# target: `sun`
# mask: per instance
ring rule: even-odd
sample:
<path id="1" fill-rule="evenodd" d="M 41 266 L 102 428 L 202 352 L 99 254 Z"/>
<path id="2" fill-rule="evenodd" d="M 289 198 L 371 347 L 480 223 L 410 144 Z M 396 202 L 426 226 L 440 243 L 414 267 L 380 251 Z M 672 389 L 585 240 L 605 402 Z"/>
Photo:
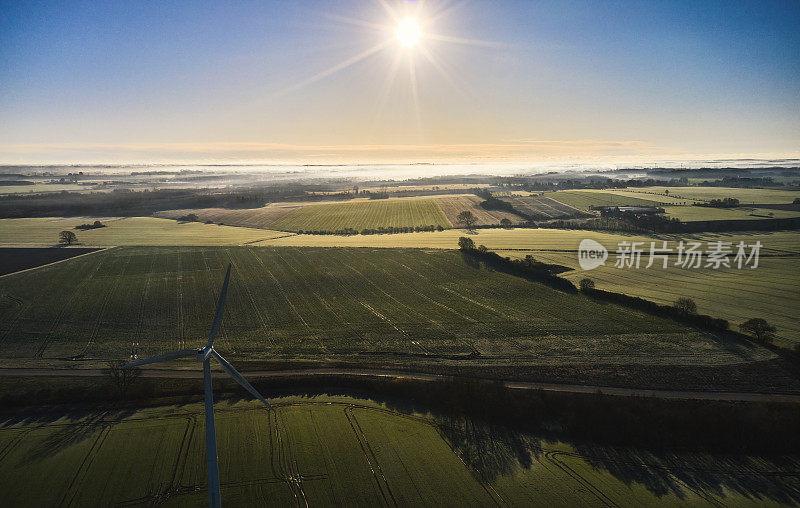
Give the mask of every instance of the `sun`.
<path id="1" fill-rule="evenodd" d="M 399 22 L 396 31 L 396 37 L 400 44 L 409 48 L 418 44 L 421 36 L 421 32 L 419 24 L 416 19 L 409 17 Z"/>
<path id="2" fill-rule="evenodd" d="M 388 49 L 395 49 L 394 57 L 385 74 L 379 100 L 381 109 L 404 60 L 407 64 L 411 98 L 418 121 L 420 117 L 418 91 L 418 62 L 425 60 L 457 91 L 461 92 L 461 87 L 449 74 L 446 66 L 438 59 L 434 50 L 441 49 L 442 43 L 497 48 L 503 46 L 495 42 L 459 37 L 438 33 L 435 29 L 435 22 L 455 7 L 451 6 L 433 11 L 428 11 L 422 7 L 423 0 L 404 0 L 405 7 L 400 11 L 394 9 L 390 4 L 390 0 L 374 0 L 384 8 L 388 17 L 383 23 L 331 14 L 326 14 L 329 18 L 348 24 L 372 29 L 378 32 L 380 37 L 376 44 L 331 66 L 301 81 L 274 93 L 272 97 L 278 97 L 336 74 Z M 449 0 L 440 4 L 461 4 L 453 0 Z"/>

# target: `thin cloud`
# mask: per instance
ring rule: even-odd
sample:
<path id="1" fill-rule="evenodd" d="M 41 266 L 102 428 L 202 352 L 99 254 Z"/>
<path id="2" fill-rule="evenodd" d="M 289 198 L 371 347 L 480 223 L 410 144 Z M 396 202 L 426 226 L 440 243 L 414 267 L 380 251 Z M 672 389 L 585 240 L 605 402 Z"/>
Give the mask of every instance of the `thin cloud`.
<path id="1" fill-rule="evenodd" d="M 659 146 L 640 140 L 547 140 L 525 139 L 496 143 L 429 144 L 370 144 L 308 145 L 285 143 L 246 142 L 166 143 L 59 143 L 37 144 L 0 144 L 0 161 L 7 163 L 108 162 L 199 162 L 239 160 L 244 161 L 302 163 L 306 161 L 318 163 L 322 160 L 339 163 L 354 162 L 413 162 L 418 161 L 441 162 L 472 161 L 533 161 L 624 158 L 649 159 L 718 157 L 788 158 L 799 154 L 688 154 L 672 148 Z"/>

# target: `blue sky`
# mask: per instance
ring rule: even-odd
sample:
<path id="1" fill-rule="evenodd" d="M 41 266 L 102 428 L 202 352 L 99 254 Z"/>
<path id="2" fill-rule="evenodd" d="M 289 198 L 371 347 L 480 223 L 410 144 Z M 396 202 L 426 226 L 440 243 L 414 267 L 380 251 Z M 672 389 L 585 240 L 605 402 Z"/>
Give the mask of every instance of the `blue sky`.
<path id="1" fill-rule="evenodd" d="M 393 38 L 397 21 L 379 0 L 333 0 L 293 2 L 69 2 L 0 1 L 0 162 L 227 160 L 314 161 L 514 159 L 646 158 L 798 154 L 800 146 L 800 2 L 635 1 L 613 2 L 529 1 L 413 2 L 384 0 L 398 17 L 418 17 L 424 35 L 418 46 L 403 49 Z M 382 43 L 386 46 L 352 65 L 342 65 Z"/>

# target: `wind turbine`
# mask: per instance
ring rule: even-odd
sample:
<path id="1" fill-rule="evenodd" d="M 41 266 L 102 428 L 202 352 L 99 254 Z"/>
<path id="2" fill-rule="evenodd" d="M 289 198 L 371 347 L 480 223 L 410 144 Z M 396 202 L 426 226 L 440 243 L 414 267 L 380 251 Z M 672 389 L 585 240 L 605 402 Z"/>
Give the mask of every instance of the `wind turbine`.
<path id="1" fill-rule="evenodd" d="M 223 285 L 217 303 L 216 310 L 214 315 L 207 345 L 203 348 L 175 351 L 127 364 L 122 368 L 129 368 L 141 365 L 166 361 L 172 359 L 194 355 L 197 361 L 203 363 L 206 434 L 207 450 L 207 461 L 209 496 L 209 504 L 211 508 L 217 508 L 221 507 L 219 474 L 214 419 L 212 382 L 210 361 L 213 356 L 220 364 L 223 370 L 233 378 L 256 398 L 266 405 L 268 409 L 273 410 L 272 406 L 263 397 L 242 375 L 213 348 L 214 339 L 221 325 L 224 306 L 231 269 L 229 263 Z"/>

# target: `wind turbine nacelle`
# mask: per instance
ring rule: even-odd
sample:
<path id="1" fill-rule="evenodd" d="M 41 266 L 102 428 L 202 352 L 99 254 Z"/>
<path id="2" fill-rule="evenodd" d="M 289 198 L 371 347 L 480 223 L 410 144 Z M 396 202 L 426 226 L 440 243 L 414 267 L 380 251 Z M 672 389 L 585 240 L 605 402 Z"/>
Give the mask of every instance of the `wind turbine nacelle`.
<path id="1" fill-rule="evenodd" d="M 196 351 L 196 360 L 201 363 L 205 361 L 207 355 L 206 354 L 206 348 L 198 348 Z"/>

